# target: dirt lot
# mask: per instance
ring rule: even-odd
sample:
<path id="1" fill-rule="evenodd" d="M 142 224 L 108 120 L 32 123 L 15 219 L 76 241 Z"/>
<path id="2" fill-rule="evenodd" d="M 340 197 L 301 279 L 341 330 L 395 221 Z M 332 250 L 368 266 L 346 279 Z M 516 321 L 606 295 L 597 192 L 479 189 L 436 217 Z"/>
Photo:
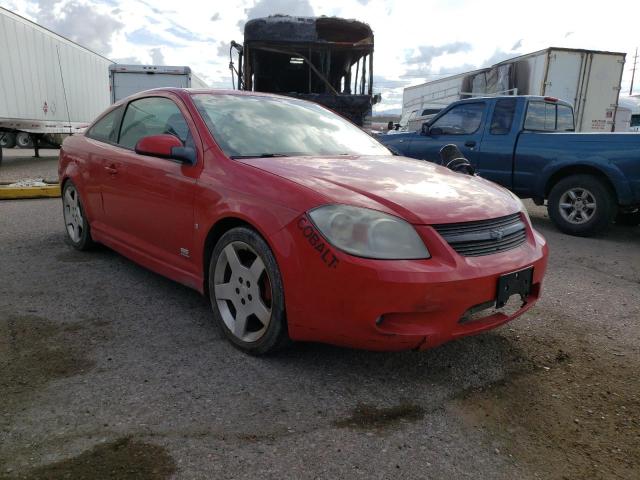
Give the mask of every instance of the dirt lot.
<path id="1" fill-rule="evenodd" d="M 543 299 L 529 314 L 493 332 L 451 343 L 427 352 L 373 353 L 303 343 L 270 358 L 250 358 L 231 348 L 212 324 L 206 302 L 196 293 L 145 270 L 107 249 L 77 253 L 64 244 L 59 200 L 0 201 L 0 475 L 1 479 L 124 478 L 153 479 L 182 478 L 448 478 L 560 479 L 639 478 L 640 451 L 640 228 L 613 228 L 605 237 L 590 239 L 571 238 L 555 231 L 542 209 L 529 205 L 535 226 L 548 238 L 552 254 Z"/>

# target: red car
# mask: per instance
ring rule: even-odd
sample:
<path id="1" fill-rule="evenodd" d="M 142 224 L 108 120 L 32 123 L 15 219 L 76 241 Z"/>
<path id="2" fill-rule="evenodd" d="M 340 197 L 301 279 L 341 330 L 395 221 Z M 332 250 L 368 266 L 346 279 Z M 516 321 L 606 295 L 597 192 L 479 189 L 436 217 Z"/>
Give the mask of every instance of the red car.
<path id="1" fill-rule="evenodd" d="M 544 238 L 534 230 L 519 198 L 491 182 L 418 160 L 394 156 L 376 140 L 342 118 L 319 105 L 287 97 L 231 91 L 161 89 L 143 92 L 114 105 L 93 123 L 85 134 L 66 138 L 60 153 L 59 172 L 68 242 L 81 251 L 99 241 L 145 267 L 195 289 L 210 298 L 214 317 L 234 345 L 255 355 L 272 351 L 291 341 L 315 341 L 374 350 L 423 349 L 498 326 L 527 311 L 539 297 L 548 254 Z"/>

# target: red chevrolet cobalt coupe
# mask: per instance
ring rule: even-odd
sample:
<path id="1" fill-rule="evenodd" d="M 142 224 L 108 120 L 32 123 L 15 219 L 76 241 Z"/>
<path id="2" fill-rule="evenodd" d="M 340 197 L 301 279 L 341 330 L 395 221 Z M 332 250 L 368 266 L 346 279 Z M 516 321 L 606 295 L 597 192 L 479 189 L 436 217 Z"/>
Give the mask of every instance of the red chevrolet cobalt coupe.
<path id="1" fill-rule="evenodd" d="M 98 241 L 152 270 L 209 296 L 214 318 L 232 343 L 253 355 L 270 352 L 292 340 L 315 341 L 374 350 L 423 349 L 498 326 L 527 311 L 539 297 L 547 260 L 546 240 L 534 230 L 521 202 L 510 192 L 490 182 L 426 162 L 394 156 L 376 140 L 337 115 L 316 104 L 281 96 L 225 91 L 159 89 L 138 94 L 110 107 L 84 134 L 67 138 L 61 150 L 59 168 L 65 224 L 69 242 L 81 251 Z"/>

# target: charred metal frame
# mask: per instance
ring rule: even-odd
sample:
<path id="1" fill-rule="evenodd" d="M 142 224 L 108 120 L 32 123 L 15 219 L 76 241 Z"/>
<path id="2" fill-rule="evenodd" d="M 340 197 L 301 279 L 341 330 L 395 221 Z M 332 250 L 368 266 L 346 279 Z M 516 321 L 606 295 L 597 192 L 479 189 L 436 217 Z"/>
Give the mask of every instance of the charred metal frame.
<path id="1" fill-rule="evenodd" d="M 244 46 L 237 48 L 239 55 L 239 68 L 236 73 L 238 88 L 242 90 L 276 93 L 316 101 L 346 116 L 357 124 L 362 125 L 374 102 L 373 91 L 373 56 L 374 44 L 373 33 L 368 25 L 362 22 L 332 17 L 321 17 L 315 18 L 278 15 L 249 21 L 245 26 Z"/>

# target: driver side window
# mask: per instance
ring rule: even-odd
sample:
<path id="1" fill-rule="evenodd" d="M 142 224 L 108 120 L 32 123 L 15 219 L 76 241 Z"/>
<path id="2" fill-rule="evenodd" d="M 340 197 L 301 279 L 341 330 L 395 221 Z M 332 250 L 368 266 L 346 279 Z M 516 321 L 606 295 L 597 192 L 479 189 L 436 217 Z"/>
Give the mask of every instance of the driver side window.
<path id="1" fill-rule="evenodd" d="M 142 138 L 149 135 L 170 134 L 180 139 L 185 146 L 192 146 L 192 137 L 185 119 L 177 106 L 172 100 L 162 97 L 148 97 L 131 102 L 128 106 L 123 119 L 118 143 L 123 147 L 133 149 L 138 141 Z"/>
<path id="2" fill-rule="evenodd" d="M 443 134 L 461 134 L 472 134 L 476 132 L 480 126 L 485 106 L 482 102 L 457 105 L 434 122 L 431 128 L 440 128 Z"/>

